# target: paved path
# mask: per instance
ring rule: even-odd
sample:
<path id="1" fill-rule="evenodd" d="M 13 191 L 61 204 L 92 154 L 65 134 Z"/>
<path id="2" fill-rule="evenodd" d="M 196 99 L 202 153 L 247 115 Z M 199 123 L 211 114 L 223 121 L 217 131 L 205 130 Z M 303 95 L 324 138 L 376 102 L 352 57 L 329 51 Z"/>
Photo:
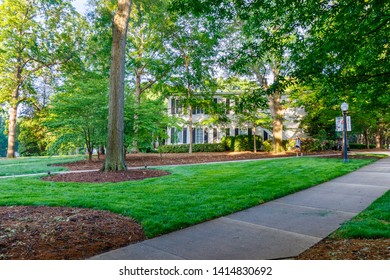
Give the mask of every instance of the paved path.
<path id="1" fill-rule="evenodd" d="M 315 244 L 335 230 L 344 222 L 352 218 L 390 189 L 390 158 L 386 158 L 346 175 L 303 191 L 272 201 L 256 207 L 187 228 L 93 257 L 96 260 L 123 260 L 127 259 L 144 260 L 148 259 L 155 260 L 172 260 L 179 259 L 202 260 L 211 259 L 216 260 L 279 259 L 292 258 Z"/>

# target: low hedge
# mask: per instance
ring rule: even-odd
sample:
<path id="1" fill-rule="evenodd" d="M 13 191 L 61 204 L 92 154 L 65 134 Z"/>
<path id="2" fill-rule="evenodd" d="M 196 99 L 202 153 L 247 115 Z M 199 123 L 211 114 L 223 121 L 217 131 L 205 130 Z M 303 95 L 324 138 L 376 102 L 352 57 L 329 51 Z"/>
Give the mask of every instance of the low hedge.
<path id="1" fill-rule="evenodd" d="M 223 137 L 222 139 L 222 143 L 225 147 L 226 150 L 231 151 L 239 152 L 242 151 L 253 151 L 254 149 L 254 142 L 253 135 L 240 135 L 236 136 L 231 136 Z M 257 150 L 261 150 L 263 142 L 262 138 L 260 136 L 256 136 L 256 144 Z"/>
<path id="2" fill-rule="evenodd" d="M 367 149 L 367 145 L 365 144 L 354 143 L 350 143 L 348 144 L 350 149 Z M 370 145 L 369 146 L 370 149 L 374 149 L 376 146 L 372 144 Z"/>
<path id="3" fill-rule="evenodd" d="M 223 152 L 226 150 L 224 145 L 221 143 L 212 143 L 208 144 L 193 144 L 192 147 L 192 152 Z M 189 151 L 189 144 L 180 144 L 178 145 L 167 145 L 159 146 L 158 148 L 158 152 L 161 153 L 188 153 Z"/>

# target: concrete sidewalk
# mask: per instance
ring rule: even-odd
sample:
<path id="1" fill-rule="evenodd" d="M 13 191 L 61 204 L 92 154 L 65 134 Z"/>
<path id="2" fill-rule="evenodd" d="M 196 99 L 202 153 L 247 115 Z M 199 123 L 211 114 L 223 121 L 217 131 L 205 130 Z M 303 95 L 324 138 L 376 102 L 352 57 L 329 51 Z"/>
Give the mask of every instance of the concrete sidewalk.
<path id="1" fill-rule="evenodd" d="M 294 257 L 318 242 L 339 227 L 341 223 L 349 220 L 363 210 L 375 200 L 390 189 L 390 158 L 385 158 L 349 174 L 300 192 L 237 213 L 200 224 L 93 257 L 94 260 L 159 260 L 189 259 L 194 260 L 208 260 L 282 259 Z"/>

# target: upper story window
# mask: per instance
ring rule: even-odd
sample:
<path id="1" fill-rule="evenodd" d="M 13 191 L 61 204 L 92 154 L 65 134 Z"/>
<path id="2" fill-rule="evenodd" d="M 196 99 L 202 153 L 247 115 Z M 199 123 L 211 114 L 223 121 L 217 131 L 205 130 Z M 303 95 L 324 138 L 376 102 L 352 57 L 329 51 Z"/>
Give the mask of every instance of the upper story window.
<path id="1" fill-rule="evenodd" d="M 198 114 L 204 114 L 204 109 L 199 107 L 195 107 L 197 106 L 193 107 L 192 112 L 192 114 L 195 114 L 193 115 Z"/>
<path id="2" fill-rule="evenodd" d="M 182 112 L 182 105 L 180 100 L 175 98 L 172 98 L 171 101 L 171 114 L 181 114 Z"/>
<path id="3" fill-rule="evenodd" d="M 226 106 L 226 114 L 230 114 L 231 107 L 231 103 L 229 98 L 226 98 L 225 102 Z"/>

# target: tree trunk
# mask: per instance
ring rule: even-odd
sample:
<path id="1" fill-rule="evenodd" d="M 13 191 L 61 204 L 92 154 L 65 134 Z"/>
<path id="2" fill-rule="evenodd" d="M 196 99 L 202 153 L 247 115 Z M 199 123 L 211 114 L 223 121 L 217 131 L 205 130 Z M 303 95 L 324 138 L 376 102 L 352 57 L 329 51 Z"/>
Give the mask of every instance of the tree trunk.
<path id="1" fill-rule="evenodd" d="M 139 151 L 138 143 L 139 129 L 139 110 L 140 106 L 141 86 L 141 75 L 137 68 L 136 73 L 136 79 L 135 98 L 135 102 L 134 123 L 134 127 L 133 125 L 134 130 L 132 148 L 132 152 L 134 153 L 138 153 Z"/>
<path id="2" fill-rule="evenodd" d="M 118 0 L 118 9 L 113 20 L 113 34 L 111 56 L 110 81 L 109 116 L 108 114 L 108 136 L 106 156 L 102 171 L 110 171 L 125 170 L 127 169 L 124 156 L 124 85 L 125 63 L 126 38 L 131 6 L 131 0 Z"/>
<path id="3" fill-rule="evenodd" d="M 91 139 L 91 133 L 89 128 L 85 129 L 82 130 L 84 130 L 85 142 L 87 150 L 88 156 L 88 160 L 91 161 L 92 161 L 93 153 L 93 145 Z"/>
<path id="4" fill-rule="evenodd" d="M 193 140 L 194 142 L 193 135 L 193 121 L 192 110 L 193 108 L 191 104 L 189 107 L 189 127 L 188 125 L 189 133 L 189 152 L 191 155 L 193 148 Z"/>
<path id="5" fill-rule="evenodd" d="M 16 130 L 17 110 L 17 105 L 12 105 L 10 109 L 9 110 L 9 116 L 8 135 L 8 143 L 7 154 L 7 158 L 15 158 L 15 150 L 16 134 Z"/>
<path id="6" fill-rule="evenodd" d="M 254 124 L 253 130 L 253 134 L 252 132 L 253 135 L 254 153 L 258 152 L 257 151 L 256 138 L 256 127 Z"/>
<path id="7" fill-rule="evenodd" d="M 19 102 L 20 94 L 19 90 L 21 86 L 22 82 L 22 77 L 21 79 L 22 71 L 22 61 L 20 57 L 18 57 L 17 60 L 17 64 L 15 76 L 16 83 L 16 87 L 13 91 L 11 97 L 10 107 L 9 112 L 8 137 L 7 158 L 15 158 L 15 154 L 16 134 L 17 112 Z"/>
<path id="8" fill-rule="evenodd" d="M 190 104 L 189 109 L 189 133 L 190 137 L 189 138 L 189 152 L 191 155 L 193 148 L 193 131 L 192 133 L 193 127 L 193 117 L 192 110 L 193 108 L 191 102 L 191 87 L 189 79 L 189 57 L 185 55 L 184 56 L 186 69 L 187 77 L 187 97 Z"/>
<path id="9" fill-rule="evenodd" d="M 270 106 L 270 110 L 273 122 L 273 152 L 278 153 L 276 152 L 281 152 L 282 148 L 283 132 L 283 110 L 281 104 L 281 95 L 279 91 L 275 91 L 273 95 L 268 97 L 269 102 Z"/>
<path id="10" fill-rule="evenodd" d="M 273 152 L 279 152 L 282 150 L 283 130 L 283 116 L 284 112 L 283 108 L 281 104 L 281 93 L 278 89 L 274 91 L 267 96 L 269 105 L 270 113 L 273 121 L 272 125 L 273 129 Z M 263 73 L 258 69 L 254 69 L 258 84 L 266 90 L 270 89 L 267 83 L 267 79 L 265 77 L 265 73 Z M 277 81 L 279 77 L 279 73 L 280 71 L 278 63 L 272 70 L 274 76 L 274 80 Z"/>
<path id="11" fill-rule="evenodd" d="M 379 119 L 377 122 L 376 135 L 375 140 L 376 144 L 376 148 L 379 149 L 383 148 L 382 141 L 382 136 L 383 124 Z"/>
<path id="12" fill-rule="evenodd" d="M 364 130 L 364 137 L 367 149 L 370 149 L 370 145 L 369 132 L 369 128 L 368 128 Z"/>

